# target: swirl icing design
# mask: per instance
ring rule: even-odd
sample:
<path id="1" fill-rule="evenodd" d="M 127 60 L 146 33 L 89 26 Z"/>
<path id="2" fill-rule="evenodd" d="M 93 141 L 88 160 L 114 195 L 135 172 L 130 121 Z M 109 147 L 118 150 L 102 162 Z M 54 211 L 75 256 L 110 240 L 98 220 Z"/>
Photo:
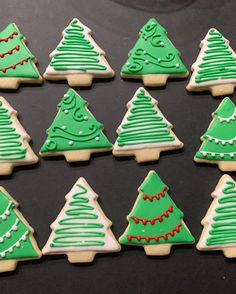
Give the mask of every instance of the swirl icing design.
<path id="1" fill-rule="evenodd" d="M 119 240 L 121 244 L 130 245 L 152 245 L 172 243 L 194 243 L 194 238 L 182 221 L 184 214 L 175 204 L 168 193 L 168 188 L 154 171 L 150 171 L 144 181 L 139 188 L 139 195 L 131 212 L 127 217 L 129 224 L 127 228 Z"/>
<path id="2" fill-rule="evenodd" d="M 0 192 L 0 261 L 10 259 L 31 258 L 35 258 L 40 257 L 39 251 L 36 247 L 32 245 L 30 237 L 31 232 L 31 228 L 26 225 L 21 219 L 21 215 L 15 212 L 17 204 L 11 199 L 7 195 L 1 187 Z"/>
<path id="3" fill-rule="evenodd" d="M 0 99 L 0 161 L 5 161 L 18 160 L 25 159 L 27 151 L 27 150 L 24 145 L 22 139 L 22 134 L 17 131 L 16 127 L 13 123 L 11 115 L 8 109 L 4 107 L 3 103 Z"/>
<path id="4" fill-rule="evenodd" d="M 140 36 L 138 40 L 133 48 L 129 53 L 129 58 L 123 66 L 121 72 L 125 74 L 160 74 L 164 73 L 169 74 L 183 74 L 188 72 L 187 68 L 185 67 L 180 58 L 180 54 L 178 50 L 174 47 L 172 43 L 168 38 L 165 29 L 152 17 L 144 26 L 140 31 Z"/>
<path id="5" fill-rule="evenodd" d="M 40 76 L 38 71 L 35 65 L 35 57 L 29 50 L 25 44 L 23 37 L 16 25 L 11 22 L 0 34 L 0 77 L 14 77 L 33 78 L 37 79 L 41 77 Z"/>
<path id="6" fill-rule="evenodd" d="M 205 40 L 203 42 L 203 53 L 200 54 L 199 61 L 192 67 L 196 70 L 195 81 L 198 84 L 211 81 L 221 82 L 218 80 L 235 79 L 236 77 L 236 56 L 231 47 L 230 49 L 229 43 L 222 35 L 222 34 L 215 29 L 210 29 Z"/>
<path id="7" fill-rule="evenodd" d="M 222 195 L 217 198 L 217 203 L 214 212 L 215 212 L 210 223 L 210 227 L 208 233 L 209 236 L 206 239 L 206 246 L 217 245 L 224 245 L 229 244 L 236 243 L 236 187 L 235 182 L 231 181 L 227 181 L 222 191 Z"/>
<path id="8" fill-rule="evenodd" d="M 230 98 L 226 97 L 220 104 L 216 110 L 213 115 L 213 119 L 208 128 L 206 132 L 202 137 L 203 142 L 199 150 L 196 154 L 195 157 L 200 159 L 204 159 L 218 161 L 236 161 L 236 119 L 235 121 L 236 113 L 236 108 L 234 104 Z"/>
<path id="9" fill-rule="evenodd" d="M 171 130 L 172 126 L 164 117 L 160 111 L 157 106 L 157 101 L 148 94 L 143 88 L 139 88 L 135 94 L 133 98 L 128 104 L 128 111 L 123 120 L 117 131 L 118 135 L 117 142 L 116 140 L 115 148 L 129 148 L 133 147 L 138 148 L 151 146 L 155 143 L 155 146 L 162 145 L 166 143 L 179 145 L 180 141 L 176 138 L 175 134 Z"/>
<path id="10" fill-rule="evenodd" d="M 103 125 L 96 120 L 87 108 L 87 102 L 79 96 L 76 92 L 71 89 L 69 89 L 61 101 L 58 105 L 59 109 L 58 113 L 49 129 L 47 131 L 48 137 L 41 149 L 40 152 L 57 151 L 73 150 L 93 148 L 99 148 L 112 147 L 112 145 L 105 136 L 102 131 Z"/>
<path id="11" fill-rule="evenodd" d="M 110 229 L 112 223 L 105 216 L 96 200 L 98 195 L 93 191 L 84 178 L 79 178 L 71 190 L 66 196 L 66 203 L 57 218 L 51 226 L 52 232 L 46 244 L 43 249 L 43 253 L 46 254 L 50 253 L 85 251 L 93 250 L 106 251 L 119 251 L 120 247 Z"/>

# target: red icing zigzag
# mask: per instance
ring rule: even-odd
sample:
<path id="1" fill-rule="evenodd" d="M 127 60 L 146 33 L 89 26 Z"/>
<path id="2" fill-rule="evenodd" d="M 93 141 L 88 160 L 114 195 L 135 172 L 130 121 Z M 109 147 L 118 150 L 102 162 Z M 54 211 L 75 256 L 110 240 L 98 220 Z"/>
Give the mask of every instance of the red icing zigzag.
<path id="1" fill-rule="evenodd" d="M 4 56 L 9 54 L 10 55 L 15 51 L 13 50 L 19 51 L 20 50 L 20 46 L 18 45 L 17 44 L 14 48 L 4 53 L 0 54 L 0 58 L 3 58 Z"/>
<path id="2" fill-rule="evenodd" d="M 147 241 L 145 242 L 150 242 L 150 240 L 155 240 L 157 243 L 161 237 L 162 238 L 165 240 L 168 240 L 169 236 L 173 237 L 176 234 L 174 233 L 178 233 L 180 232 L 180 228 L 182 225 L 182 223 L 179 223 L 174 229 L 169 232 L 168 233 L 157 236 L 142 236 L 128 235 L 127 237 L 128 241 L 132 241 L 130 240 L 135 239 L 139 241 L 143 240 L 143 239 Z"/>
<path id="3" fill-rule="evenodd" d="M 163 217 L 169 217 L 169 213 L 172 213 L 173 211 L 173 206 L 171 206 L 173 205 L 169 206 L 167 210 L 164 213 L 157 217 L 151 219 L 139 218 L 134 216 L 130 217 L 136 222 L 134 223 L 138 224 L 140 220 L 143 224 L 144 225 L 146 225 L 148 222 L 152 224 L 152 225 L 157 221 L 161 222 L 163 221 Z"/>
<path id="4" fill-rule="evenodd" d="M 13 39 L 15 35 L 18 35 L 18 32 L 14 31 L 16 32 L 14 32 L 7 37 L 5 38 L 0 38 L 0 42 L 8 42 L 9 39 Z"/>
<path id="5" fill-rule="evenodd" d="M 167 187 L 164 187 L 161 192 L 160 192 L 157 194 L 153 196 L 150 196 L 146 194 L 143 195 L 143 199 L 145 200 L 147 199 L 152 202 L 154 198 L 155 200 L 155 197 L 158 201 L 160 198 L 160 197 L 164 197 L 165 196 L 165 192 L 167 189 Z"/>
<path id="6" fill-rule="evenodd" d="M 2 71 L 4 73 L 9 69 L 15 69 L 17 65 L 22 65 L 26 62 L 29 62 L 27 61 L 31 58 L 29 57 L 23 59 L 17 63 L 6 68 L 1 68 L 0 71 Z"/>

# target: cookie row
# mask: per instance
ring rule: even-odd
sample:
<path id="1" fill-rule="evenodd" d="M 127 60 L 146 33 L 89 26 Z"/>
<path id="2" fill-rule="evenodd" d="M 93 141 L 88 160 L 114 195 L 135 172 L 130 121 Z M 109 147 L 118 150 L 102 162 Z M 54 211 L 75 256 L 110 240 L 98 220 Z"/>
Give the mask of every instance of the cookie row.
<path id="1" fill-rule="evenodd" d="M 95 42 L 92 37 L 92 33 L 90 29 L 82 24 L 78 19 L 73 19 L 63 32 L 63 37 L 57 47 L 50 55 L 51 61 L 44 74 L 45 79 L 50 80 L 67 80 L 70 86 L 90 86 L 94 78 L 110 78 L 114 76 L 114 71 L 108 63 L 105 57 L 105 53 Z M 180 53 L 174 46 L 172 42 L 168 39 L 166 30 L 152 17 L 141 29 L 139 34 L 139 38 L 134 46 L 129 53 L 128 59 L 123 66 L 121 70 L 121 78 L 142 79 L 145 86 L 162 86 L 166 84 L 168 78 L 184 78 L 188 76 L 189 72 L 180 57 Z M 200 46 L 201 50 L 196 61 L 192 66 L 193 73 L 187 86 L 187 90 L 192 91 L 202 91 L 209 90 L 213 96 L 228 95 L 233 93 L 236 82 L 236 56 L 234 51 L 229 45 L 229 41 L 216 29 L 212 28 L 208 32 L 205 38 L 201 41 Z M 26 40 L 20 32 L 18 28 L 15 24 L 11 23 L 0 34 L 0 88 L 17 89 L 20 83 L 42 83 L 42 78 L 36 67 L 36 59 L 26 46 Z"/>
<path id="2" fill-rule="evenodd" d="M 65 198 L 66 202 L 56 219 L 51 225 L 51 233 L 47 242 L 42 250 L 43 255 L 57 255 L 66 254 L 70 263 L 79 263 L 92 262 L 97 253 L 119 252 L 121 248 L 120 244 L 126 245 L 143 246 L 146 255 L 157 256 L 169 255 L 172 245 L 192 244 L 196 241 L 183 220 L 184 214 L 176 205 L 168 194 L 168 187 L 159 177 L 155 171 L 150 171 L 138 190 L 139 194 L 133 208 L 127 218 L 129 224 L 125 231 L 119 239 L 119 244 L 111 231 L 111 221 L 106 217 L 97 201 L 98 196 L 92 189 L 84 178 L 79 178 Z M 197 250 L 222 250 L 226 258 L 236 258 L 235 214 L 236 206 L 236 183 L 229 175 L 223 175 L 212 194 L 213 201 L 206 215 L 202 221 L 204 228 L 197 246 Z M 18 204 L 2 186 L 0 188 L 0 272 L 15 270 L 18 262 L 23 260 L 38 259 L 42 255 L 33 236 L 34 231 L 18 210 Z"/>
<path id="3" fill-rule="evenodd" d="M 127 105 L 128 110 L 117 130 L 118 137 L 114 145 L 108 140 L 103 131 L 103 125 L 99 123 L 89 110 L 87 102 L 72 89 L 69 89 L 58 105 L 58 112 L 53 122 L 47 131 L 47 138 L 40 150 L 40 155 L 43 157 L 63 155 L 68 162 L 85 161 L 90 159 L 91 154 L 101 152 L 112 151 L 114 156 L 134 156 L 138 163 L 159 160 L 160 152 L 183 148 L 183 144 L 177 137 L 172 130 L 173 126 L 163 115 L 158 106 L 158 102 L 143 88 L 139 88 Z M 201 137 L 202 145 L 195 155 L 194 160 L 197 162 L 216 164 L 223 171 L 236 171 L 236 154 L 235 150 L 236 138 L 236 107 L 230 98 L 225 98 L 212 115 L 213 119 L 204 135 Z M 34 153 L 29 145 L 30 137 L 21 125 L 17 118 L 17 113 L 7 102 L 3 97 L 0 97 L 0 175 L 7 175 L 11 174 L 14 166 L 34 164 L 38 162 L 38 158 Z"/>

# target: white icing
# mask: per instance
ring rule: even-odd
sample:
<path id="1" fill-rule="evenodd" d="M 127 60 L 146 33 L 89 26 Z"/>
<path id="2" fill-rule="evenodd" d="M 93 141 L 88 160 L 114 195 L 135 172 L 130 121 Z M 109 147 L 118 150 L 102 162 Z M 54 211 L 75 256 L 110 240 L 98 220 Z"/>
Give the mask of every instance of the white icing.
<path id="1" fill-rule="evenodd" d="M 99 75 L 101 76 L 110 74 L 114 73 L 112 69 L 105 58 L 105 52 L 98 46 L 94 40 L 91 35 L 92 33 L 90 29 L 84 25 L 77 19 L 73 19 L 72 21 L 77 20 L 78 24 L 84 29 L 83 33 L 85 34 L 85 38 L 89 41 L 92 46 L 94 46 L 94 50 L 95 50 L 100 53 L 99 60 L 99 64 L 104 66 L 107 68 L 104 70 L 88 70 L 84 71 L 80 70 L 56 70 L 49 64 L 45 72 L 46 74 L 51 75 L 57 75 L 74 74 L 83 74 L 87 73 Z M 63 35 L 63 39 L 61 41 L 58 45 L 59 46 L 61 45 L 63 41 L 65 36 L 67 35 L 66 30 L 66 29 L 71 28 L 71 27 L 70 23 L 69 26 L 63 30 L 62 35 Z M 49 56 L 53 61 L 53 56 L 59 52 L 56 48 L 55 50 L 51 52 Z M 67 50 L 68 54 L 71 52 Z M 71 51 L 72 53 L 75 51 Z"/>
<path id="2" fill-rule="evenodd" d="M 0 252 L 0 255 L 3 257 L 5 257 L 6 253 L 9 253 L 7 252 L 11 253 L 13 252 L 15 247 L 19 247 L 19 244 L 23 241 L 25 241 L 27 236 L 29 233 L 29 231 L 26 231 L 14 244 L 5 250 Z"/>
<path id="3" fill-rule="evenodd" d="M 52 232 L 46 244 L 42 250 L 43 254 L 58 253 L 70 252 L 89 251 L 120 251 L 120 246 L 110 230 L 112 224 L 110 220 L 106 217 L 97 202 L 98 195 L 93 191 L 84 178 L 79 178 L 71 190 L 65 197 L 66 203 L 54 222 L 51 225 Z M 66 214 L 66 210 L 71 209 L 70 202 L 75 200 L 71 197 L 76 193 L 81 192 L 81 188 L 77 186 L 78 184 L 84 186 L 87 190 L 86 194 L 81 195 L 81 197 L 85 197 L 89 199 L 89 202 L 85 204 L 96 208 L 92 212 L 99 217 L 95 219 L 78 220 L 78 223 L 82 223 L 85 222 L 89 224 L 94 222 L 105 225 L 103 228 L 87 229 L 80 228 L 78 229 L 73 228 L 71 231 L 78 232 L 99 231 L 105 233 L 105 237 L 92 237 L 92 240 L 102 241 L 106 244 L 102 246 L 92 246 L 70 247 L 52 247 L 49 245 L 53 243 L 53 239 L 57 236 L 54 231 L 58 229 L 67 227 L 59 224 L 60 220 L 69 217 Z M 85 241 L 90 238 L 81 238 L 81 237 L 77 239 L 80 241 Z"/>
<path id="4" fill-rule="evenodd" d="M 164 116 L 158 107 L 158 101 L 153 98 L 143 87 L 140 87 L 135 93 L 132 99 L 128 102 L 127 107 L 128 109 L 121 123 L 117 129 L 117 133 L 118 135 L 121 131 L 125 131 L 122 126 L 127 123 L 129 122 L 127 118 L 131 115 L 131 110 L 133 106 L 133 101 L 138 100 L 137 95 L 140 91 L 141 90 L 145 91 L 145 95 L 149 96 L 150 97 L 153 104 L 157 111 L 157 116 L 159 116 L 163 117 L 163 118 L 162 122 L 167 124 L 170 132 L 170 136 L 171 136 L 175 137 L 173 141 L 162 142 L 138 144 L 133 143 L 135 144 L 124 146 L 119 146 L 117 140 L 116 141 L 114 145 L 114 150 L 128 150 L 139 149 L 161 147 L 168 146 L 178 146 L 182 144 L 182 143 L 177 137 L 172 130 L 173 126 Z M 140 126 L 140 130 L 146 126 Z M 141 138 L 138 142 L 142 142 Z"/>
<path id="5" fill-rule="evenodd" d="M 210 29 L 205 37 L 201 42 L 200 45 L 201 49 L 199 54 L 196 60 L 192 65 L 191 70 L 193 71 L 189 84 L 190 87 L 195 87 L 193 88 L 208 86 L 219 85 L 223 84 L 236 83 L 236 78 L 225 79 L 221 79 L 210 81 L 203 82 L 197 83 L 195 82 L 195 78 L 198 74 L 197 73 L 199 69 L 199 65 L 203 62 L 203 58 L 206 56 L 205 51 L 212 48 L 210 48 L 208 47 L 208 43 L 207 39 L 211 36 L 209 36 Z M 228 50 L 232 53 L 232 56 L 236 58 L 236 54 L 233 49 L 229 46 L 228 46 Z M 229 41 L 225 38 L 222 36 L 223 37 L 222 39 L 229 45 Z M 217 31 L 216 28 L 215 31 Z"/>
<path id="6" fill-rule="evenodd" d="M 219 188 L 214 191 L 211 195 L 214 200 L 213 201 L 206 215 L 202 221 L 202 224 L 208 228 L 203 230 L 202 235 L 198 243 L 198 248 L 201 249 L 207 249 L 211 248 L 213 249 L 231 247 L 235 247 L 236 243 L 211 245 L 206 245 L 206 241 L 209 237 L 213 236 L 209 234 L 209 230 L 211 230 L 211 225 L 214 221 L 213 222 L 213 218 L 217 215 L 216 210 L 219 207 L 225 207 L 229 205 L 228 203 L 223 204 L 225 203 L 218 204 L 218 199 L 225 196 L 223 192 L 222 192 L 225 186 L 227 181 L 233 181 L 231 177 L 227 175 L 223 175 L 224 179 L 222 183 Z M 229 218 L 229 223 L 232 222 L 232 218 L 231 221 Z M 224 220 L 225 223 L 227 223 L 227 220 Z M 229 227 L 231 227 L 232 228 L 233 227 L 229 225 Z M 227 228 L 227 226 L 224 227 Z"/>
<path id="7" fill-rule="evenodd" d="M 226 118 L 219 116 L 218 117 L 219 121 L 222 122 L 227 122 L 234 121 L 236 117 L 236 108 L 234 112 L 231 116 L 230 116 Z"/>
<path id="8" fill-rule="evenodd" d="M 16 218 L 15 222 L 7 232 L 0 236 L 0 243 L 4 242 L 4 238 L 10 238 L 11 236 L 11 232 L 16 231 L 18 227 L 17 226 L 19 222 L 19 220 L 20 219 Z"/>
<path id="9" fill-rule="evenodd" d="M 210 141 L 214 141 L 216 144 L 220 142 L 222 145 L 231 144 L 232 144 L 236 141 L 236 137 L 235 137 L 231 139 L 225 140 L 213 137 L 214 136 L 207 135 L 206 136 L 209 140 Z"/>
<path id="10" fill-rule="evenodd" d="M 7 217 L 8 216 L 10 215 L 10 207 L 12 203 L 12 201 L 10 200 L 7 207 L 4 212 L 0 215 L 0 218 L 1 220 L 5 220 Z"/>

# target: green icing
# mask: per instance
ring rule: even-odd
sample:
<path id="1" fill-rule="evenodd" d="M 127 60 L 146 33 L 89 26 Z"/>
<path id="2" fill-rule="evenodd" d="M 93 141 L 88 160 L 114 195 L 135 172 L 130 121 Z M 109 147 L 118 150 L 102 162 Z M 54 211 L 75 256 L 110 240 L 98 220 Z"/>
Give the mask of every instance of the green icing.
<path id="1" fill-rule="evenodd" d="M 35 78 L 35 79 L 39 78 L 39 74 L 35 66 L 34 62 L 35 58 L 33 54 L 29 50 L 25 44 L 23 40 L 23 36 L 20 32 L 15 24 L 11 23 L 0 33 L 0 77 L 16 77 L 31 78 Z"/>
<path id="2" fill-rule="evenodd" d="M 105 235 L 104 230 L 104 225 L 98 222 L 98 216 L 95 212 L 95 208 L 89 204 L 89 198 L 85 194 L 87 193 L 87 189 L 83 185 L 77 184 L 77 188 L 79 188 L 79 192 L 73 194 L 70 200 L 68 200 L 68 207 L 65 211 L 65 217 L 60 219 L 57 224 L 61 227 L 53 229 L 55 236 L 52 240 L 50 247 L 66 247 L 99 246 L 104 246 L 105 244 L 104 240 Z M 94 220 L 94 222 L 86 222 L 90 220 Z M 100 240 L 96 240 L 97 238 L 101 238 Z"/>
<path id="3" fill-rule="evenodd" d="M 182 223 L 182 220 L 184 216 L 182 211 L 178 208 L 168 194 L 168 188 L 162 181 L 154 171 L 151 171 L 139 188 L 140 193 L 134 207 L 128 217 L 129 224 L 128 227 L 124 233 L 119 239 L 121 244 L 132 245 L 150 245 L 170 243 L 194 243 L 194 238 L 188 230 Z M 157 195 L 160 195 L 161 191 L 163 195 L 158 198 L 146 199 L 145 195 L 149 197 Z M 174 228 L 180 228 L 176 232 Z M 156 240 L 153 238 L 158 237 Z"/>
<path id="4" fill-rule="evenodd" d="M 84 71 L 91 70 L 97 70 L 102 71 L 108 69 L 101 61 L 100 53 L 95 48 L 88 37 L 88 34 L 83 26 L 79 23 L 77 19 L 73 19 L 69 26 L 64 30 L 63 35 L 63 39 L 58 46 L 55 53 L 53 53 L 53 58 L 50 64 L 54 69 L 59 71 L 76 70 Z"/>
<path id="5" fill-rule="evenodd" d="M 47 131 L 48 135 L 47 139 L 41 148 L 40 153 L 47 152 L 73 150 L 85 149 L 98 148 L 107 148 L 112 147 L 112 145 L 102 131 L 103 125 L 97 121 L 87 108 L 87 102 L 82 98 L 73 90 L 69 89 L 61 101 L 58 105 L 59 109 L 58 113 L 49 129 Z"/>
<path id="6" fill-rule="evenodd" d="M 187 68 L 185 67 L 180 58 L 180 54 L 178 50 L 173 46 L 172 42 L 168 39 L 166 31 L 154 18 L 151 18 L 143 27 L 140 31 L 140 35 L 138 40 L 135 45 L 129 53 L 129 58 L 123 66 L 121 70 L 123 74 L 139 75 L 146 74 L 184 74 L 188 72 Z"/>
<path id="7" fill-rule="evenodd" d="M 235 161 L 236 159 L 236 112 L 235 114 L 236 108 L 234 104 L 231 99 L 226 97 L 221 103 L 217 109 L 214 113 L 214 118 L 205 134 L 203 136 L 204 140 L 199 150 L 196 154 L 196 158 L 211 160 L 215 160 L 220 161 L 220 160 L 229 161 Z"/>
<path id="8" fill-rule="evenodd" d="M 127 119 L 121 126 L 121 131 L 118 133 L 117 144 L 121 147 L 129 145 L 144 144 L 173 141 L 176 139 L 170 135 L 170 127 L 166 121 L 164 121 L 164 117 L 159 113 L 158 114 L 158 109 L 154 103 L 152 97 L 145 93 L 145 89 L 141 88 L 140 89 L 133 100 L 131 100 L 131 104 L 129 112 L 126 118 Z"/>
<path id="9" fill-rule="evenodd" d="M 236 188 L 235 182 L 227 181 L 225 186 L 222 191 L 223 195 L 217 199 L 217 206 L 215 209 L 215 214 L 210 225 L 211 229 L 209 231 L 209 236 L 206 240 L 206 245 L 210 246 L 211 245 L 222 245 L 227 244 L 236 243 Z"/>
<path id="10" fill-rule="evenodd" d="M 213 81 L 221 79 L 229 79 L 236 78 L 236 58 L 233 54 L 233 52 L 229 45 L 222 35 L 215 29 L 210 29 L 208 33 L 207 43 L 207 47 L 204 52 L 204 56 L 201 63 L 199 64 L 199 68 L 196 75 L 195 80 L 196 83 L 200 83 L 209 81 Z"/>
<path id="11" fill-rule="evenodd" d="M 30 232 L 30 228 L 29 228 L 23 223 L 19 217 L 15 212 L 15 204 L 10 200 L 6 194 L 1 191 L 0 194 L 0 260 L 28 258 L 33 257 L 38 257 L 38 253 L 34 248 L 29 237 Z"/>
<path id="12" fill-rule="evenodd" d="M 21 134 L 17 132 L 15 127 L 14 127 L 12 119 L 7 108 L 5 108 L 1 100 L 0 102 L 0 161 L 3 160 L 3 161 L 10 160 L 17 160 L 24 159 L 26 155 L 27 150 L 24 146 L 21 138 Z"/>

